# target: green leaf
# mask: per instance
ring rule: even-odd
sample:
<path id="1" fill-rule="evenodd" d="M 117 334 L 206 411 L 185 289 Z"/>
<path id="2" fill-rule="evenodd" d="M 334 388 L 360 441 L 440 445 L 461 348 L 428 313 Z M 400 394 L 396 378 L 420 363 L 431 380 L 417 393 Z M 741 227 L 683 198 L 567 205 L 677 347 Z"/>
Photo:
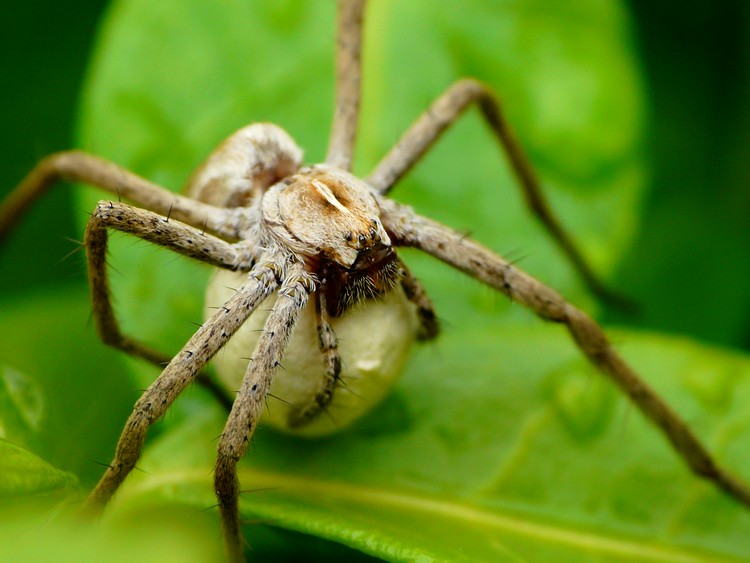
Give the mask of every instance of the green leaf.
<path id="1" fill-rule="evenodd" d="M 34 437 L 40 430 L 44 415 L 45 409 L 43 392 L 38 382 L 26 374 L 10 366 L 0 365 L 0 435 L 13 442 L 27 444 L 34 441 Z"/>
<path id="2" fill-rule="evenodd" d="M 0 529 L 0 561 L 32 561 L 36 563 L 71 561 L 83 563 L 92 563 L 104 561 L 113 563 L 139 561 L 170 561 L 191 562 L 220 561 L 222 552 L 218 530 L 213 519 L 192 509 L 172 510 L 156 507 L 147 514 L 141 514 L 137 520 L 118 521 L 106 520 L 94 526 L 67 510 L 56 509 L 45 511 L 3 512 L 3 525 Z"/>
<path id="3" fill-rule="evenodd" d="M 242 509 L 246 520 L 266 522 L 334 540 L 375 556 L 394 561 L 431 560 L 499 561 L 552 559 L 606 561 L 715 561 L 750 557 L 746 539 L 750 523 L 750 512 L 689 473 L 660 435 L 612 387 L 586 365 L 558 327 L 535 326 L 522 333 L 500 329 L 490 336 L 484 327 L 468 335 L 444 339 L 434 350 L 420 350 L 398 388 L 379 410 L 352 429 L 334 437 L 313 441 L 290 438 L 261 427 L 251 450 L 241 465 Z M 650 374 L 649 381 L 684 414 L 722 461 L 748 478 L 750 423 L 745 406 L 750 398 L 750 359 L 673 338 L 622 332 L 615 335 L 636 367 Z M 223 415 L 208 412 L 176 427 L 153 443 L 137 474 L 129 478 L 114 507 L 115 514 L 135 515 L 160 501 L 204 508 L 214 505 L 211 474 L 215 437 L 222 431 Z M 493 357 L 497 336 L 510 345 L 490 372 L 486 358 Z"/>
<path id="4" fill-rule="evenodd" d="M 106 463 L 109 459 L 122 424 L 137 396 L 137 389 L 124 368 L 121 355 L 103 345 L 89 321 L 91 308 L 87 295 L 66 290 L 56 294 L 33 295 L 4 305 L 0 310 L 0 360 L 4 366 L 5 389 L 0 389 L 0 419 L 5 427 L 4 437 L 23 444 L 58 467 L 76 473 L 84 483 L 93 484 L 102 471 L 99 463 Z M 9 378 L 16 380 L 14 392 Z"/>
<path id="5" fill-rule="evenodd" d="M 14 498 L 64 491 L 72 489 L 78 480 L 71 474 L 57 469 L 25 449 L 20 447 L 5 440 L 0 439 L 0 499 Z"/>
<path id="6" fill-rule="evenodd" d="M 661 438 L 584 364 L 562 329 L 543 325 L 499 296 L 414 253 L 404 253 L 429 288 L 447 328 L 441 341 L 417 351 L 397 391 L 375 412 L 340 436 L 310 442 L 260 430 L 242 472 L 244 516 L 335 541 L 386 559 L 535 559 L 565 556 L 578 559 L 692 559 L 749 556 L 742 542 L 749 524 L 747 513 L 687 473 Z M 554 206 L 600 272 L 609 272 L 632 236 L 645 168 L 641 154 L 643 109 L 640 79 L 630 43 L 628 18 L 618 2 L 473 1 L 437 7 L 425 0 L 407 3 L 381 0 L 370 5 L 365 52 L 365 86 L 357 171 L 366 174 L 422 109 L 454 80 L 469 73 L 494 86 L 539 171 Z M 292 133 L 313 163 L 323 157 L 332 109 L 333 2 L 145 2 L 115 2 L 103 29 L 85 97 L 81 125 L 83 146 L 176 190 L 219 140 L 250 121 L 275 121 Z M 577 302 L 587 299 L 569 266 L 522 205 L 503 159 L 475 111 L 468 113 L 399 188 L 396 197 L 502 251 L 524 257 L 521 265 Z M 730 467 L 747 468 L 747 416 L 747 360 L 672 339 L 626 332 L 619 336 L 627 356 L 688 419 Z M 201 510 L 213 505 L 210 470 L 223 415 L 191 392 L 158 428 L 172 427 L 153 443 L 140 471 L 130 477 L 109 518 L 115 530 L 160 512 Z M 168 352 L 178 349 L 200 320 L 200 297 L 208 270 L 117 235 L 111 250 L 114 292 L 125 332 Z M 9 313 L 57 328 L 40 343 L 55 342 L 38 366 L 17 368 L 67 383 L 81 376 L 81 388 L 49 393 L 63 404 L 101 406 L 108 433 L 132 405 L 132 393 L 98 393 L 90 385 L 120 381 L 120 369 L 105 360 L 84 369 L 85 360 L 103 346 L 66 336 L 85 323 L 79 316 L 66 317 L 63 303 L 29 301 Z M 75 427 L 59 426 L 59 434 L 78 441 L 100 425 L 70 409 Z M 33 337 L 18 355 L 30 358 L 43 347 Z M 212 513 L 213 527 L 192 533 L 197 538 L 215 537 L 217 517 Z M 6 324 L 9 335 L 33 333 L 22 323 Z M 142 386 L 155 375 L 151 367 L 141 370 Z"/>

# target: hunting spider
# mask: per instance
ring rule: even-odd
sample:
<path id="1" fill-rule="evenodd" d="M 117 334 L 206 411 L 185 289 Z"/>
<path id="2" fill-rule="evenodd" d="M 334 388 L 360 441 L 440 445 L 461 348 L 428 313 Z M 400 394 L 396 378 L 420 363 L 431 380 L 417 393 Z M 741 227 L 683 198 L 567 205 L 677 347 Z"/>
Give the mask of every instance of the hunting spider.
<path id="1" fill-rule="evenodd" d="M 469 238 L 384 197 L 468 107 L 476 105 L 507 156 L 530 207 L 595 294 L 605 299 L 616 299 L 597 280 L 543 198 L 537 177 L 504 117 L 496 97 L 488 88 L 471 78 L 456 82 L 428 108 L 364 181 L 351 174 L 360 102 L 360 50 L 364 0 L 342 0 L 339 7 L 335 114 L 327 155 L 324 164 L 303 167 L 301 150 L 283 130 L 272 124 L 252 124 L 236 132 L 219 146 L 193 176 L 184 195 L 177 195 L 98 157 L 75 151 L 53 154 L 42 161 L 0 206 L 0 238 L 7 232 L 33 201 L 59 180 L 83 182 L 106 190 L 115 200 L 99 202 L 88 223 L 85 238 L 94 316 L 98 332 L 107 344 L 166 368 L 137 402 L 117 444 L 115 457 L 85 504 L 90 513 L 101 511 L 139 460 L 148 428 L 159 419 L 187 386 L 199 379 L 222 399 L 224 393 L 202 374 L 203 367 L 226 345 L 231 349 L 217 363 L 223 379 L 231 381 L 239 368 L 244 374 L 219 443 L 214 478 L 228 559 L 243 560 L 236 468 L 262 415 L 270 388 L 286 402 L 274 408 L 273 421 L 278 426 L 310 433 L 327 432 L 366 412 L 388 389 L 412 340 L 435 339 L 440 326 L 426 291 L 396 254 L 396 247 L 412 247 L 421 250 L 497 290 L 545 320 L 565 325 L 581 351 L 598 370 L 609 377 L 664 434 L 691 469 L 750 506 L 750 490 L 719 467 L 686 425 L 618 355 L 594 320 L 509 262 Z M 231 292 L 222 291 L 230 283 L 219 273 L 208 291 L 212 314 L 172 360 L 121 332 L 112 307 L 105 260 L 109 230 L 121 231 L 230 272 L 242 279 Z M 391 327 L 368 371 L 358 367 L 364 362 L 355 349 L 343 364 L 356 373 L 343 373 L 337 335 L 372 320 L 376 316 Z M 328 420 L 324 413 L 340 399 L 340 381 L 369 374 L 377 381 L 345 419 Z M 296 368 L 278 370 L 294 331 L 314 334 L 318 351 Z M 247 341 L 229 340 L 247 321 L 263 324 L 252 352 Z M 267 318 L 252 316 L 267 299 L 275 301 Z"/>

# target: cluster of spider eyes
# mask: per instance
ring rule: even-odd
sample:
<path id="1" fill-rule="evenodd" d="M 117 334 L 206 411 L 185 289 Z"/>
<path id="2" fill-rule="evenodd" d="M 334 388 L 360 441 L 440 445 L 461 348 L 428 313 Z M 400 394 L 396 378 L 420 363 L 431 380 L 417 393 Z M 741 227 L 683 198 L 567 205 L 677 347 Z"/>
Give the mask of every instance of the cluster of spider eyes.
<path id="1" fill-rule="evenodd" d="M 377 220 L 373 219 L 371 221 L 373 227 L 370 228 L 369 233 L 370 239 L 377 241 L 381 240 L 380 236 L 379 236 L 375 227 L 377 226 Z M 354 241 L 354 234 L 350 231 L 346 231 L 344 234 L 344 240 L 350 243 Z M 357 236 L 357 240 L 360 245 L 364 245 L 367 241 L 367 237 L 363 234 Z"/>
<path id="2" fill-rule="evenodd" d="M 381 240 L 377 232 L 374 228 L 371 228 L 369 232 L 370 238 L 373 240 Z M 353 234 L 349 231 L 346 231 L 344 235 L 344 240 L 347 242 L 353 242 L 354 238 Z M 363 234 L 360 234 L 357 239 L 360 245 L 364 245 L 367 241 L 367 237 Z"/>

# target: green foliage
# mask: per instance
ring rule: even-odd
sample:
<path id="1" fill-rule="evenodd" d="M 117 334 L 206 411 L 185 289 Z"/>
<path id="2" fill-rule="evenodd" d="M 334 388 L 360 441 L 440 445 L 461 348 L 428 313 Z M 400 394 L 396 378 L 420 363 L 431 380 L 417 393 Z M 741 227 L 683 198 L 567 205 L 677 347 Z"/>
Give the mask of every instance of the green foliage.
<path id="1" fill-rule="evenodd" d="M 278 527 L 339 543 L 376 557 L 394 560 L 483 560 L 568 558 L 578 560 L 699 560 L 750 556 L 745 541 L 750 514 L 689 474 L 659 435 L 583 361 L 562 328 L 544 325 L 500 296 L 425 257 L 407 253 L 406 258 L 427 286 L 447 327 L 441 340 L 416 352 L 399 387 L 377 411 L 343 434 L 316 442 L 289 438 L 261 428 L 241 471 L 244 517 L 273 526 L 247 526 L 255 556 L 294 557 L 294 551 L 352 558 L 331 544 L 278 536 Z M 642 156 L 644 113 L 639 73 L 630 43 L 627 14 L 615 2 L 465 2 L 436 9 L 434 2 L 372 2 L 367 31 L 364 110 L 356 170 L 365 174 L 418 113 L 456 78 L 470 73 L 495 87 L 540 173 L 554 205 L 599 271 L 611 272 L 633 235 L 646 166 Z M 247 122 L 272 120 L 290 131 L 314 162 L 323 158 L 331 111 L 334 9 L 332 2 L 191 2 L 118 2 L 108 14 L 89 77 L 81 124 L 82 146 L 175 190 L 220 139 Z M 18 414 L 43 401 L 48 419 L 16 436 L 57 467 L 77 473 L 86 484 L 102 470 L 91 461 L 106 462 L 137 391 L 156 373 L 101 348 L 90 329 L 83 338 L 87 304 L 60 296 L 27 298 L 0 311 L 0 357 L 40 390 Z M 180 538 L 160 548 L 173 559 L 211 560 L 218 551 L 217 513 L 203 510 L 213 505 L 210 468 L 223 414 L 197 389 L 191 389 L 154 431 L 141 470 L 130 477 L 103 525 L 108 553 L 131 554 L 158 524 L 160 537 Z M 521 261 L 520 265 L 578 303 L 590 301 L 558 251 L 524 210 L 503 160 L 476 113 L 457 125 L 397 191 L 396 197 Z M 683 340 L 636 332 L 619 332 L 615 337 L 627 358 L 684 415 L 727 465 L 749 472 L 747 401 L 750 397 L 750 365 L 746 359 Z M 126 331 L 166 351 L 175 351 L 194 329 L 207 270 L 127 238 L 115 236 L 111 255 L 115 292 Z M 52 534 L 61 554 L 78 553 L 94 561 L 97 546 L 78 549 L 60 530 Z M 184 518 L 193 523 L 186 535 L 175 531 Z"/>
<path id="2" fill-rule="evenodd" d="M 749 555 L 745 541 L 750 513 L 689 474 L 662 440 L 608 384 L 585 366 L 558 327 L 536 326 L 519 333 L 515 328 L 479 327 L 446 337 L 436 350 L 419 350 L 397 391 L 373 414 L 344 434 L 324 440 L 289 439 L 262 428 L 241 468 L 245 517 L 334 540 L 387 560 L 410 561 L 423 557 L 433 560 L 495 561 L 508 559 L 545 560 L 557 556 L 574 560 L 700 560 Z M 675 339 L 628 333 L 614 335 L 627 343 L 627 354 L 639 370 L 658 376 L 650 379 L 682 410 L 726 463 L 737 468 L 747 467 L 746 442 L 750 434 L 743 406 L 750 395 L 750 363 L 745 359 Z M 152 445 L 141 473 L 132 476 L 113 509 L 136 515 L 146 506 L 162 501 L 201 507 L 212 505 L 211 467 L 214 451 L 212 440 L 221 430 L 223 415 L 213 412 L 179 425 Z M 504 342 L 498 358 L 498 341 Z"/>
<path id="3" fill-rule="evenodd" d="M 648 78 L 651 109 L 648 139 L 653 165 L 649 196 L 640 215 L 641 227 L 633 244 L 618 266 L 619 283 L 642 305 L 638 324 L 655 330 L 690 334 L 703 341 L 750 349 L 750 229 L 747 221 L 750 210 L 749 167 L 750 139 L 750 65 L 746 64 L 750 45 L 750 11 L 745 0 L 729 0 L 719 3 L 694 2 L 677 5 L 647 0 L 629 0 L 639 28 L 640 57 Z"/>
<path id="4" fill-rule="evenodd" d="M 0 499 L 37 495 L 69 489 L 75 486 L 76 480 L 74 476 L 68 473 L 58 470 L 25 449 L 4 440 L 0 440 Z"/>

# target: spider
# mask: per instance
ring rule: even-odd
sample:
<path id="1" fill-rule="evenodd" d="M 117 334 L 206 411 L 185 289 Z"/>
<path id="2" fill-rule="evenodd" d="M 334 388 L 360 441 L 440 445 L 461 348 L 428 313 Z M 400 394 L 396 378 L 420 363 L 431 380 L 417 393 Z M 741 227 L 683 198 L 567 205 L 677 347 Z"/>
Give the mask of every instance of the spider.
<path id="1" fill-rule="evenodd" d="M 249 322 L 260 322 L 254 314 L 266 300 L 273 304 L 252 351 L 224 354 L 218 368 L 228 381 L 236 377 L 236 364 L 242 364 L 241 383 L 219 442 L 214 478 L 228 559 L 243 560 L 236 468 L 260 419 L 272 385 L 287 385 L 286 405 L 274 410 L 274 423 L 283 427 L 321 433 L 349 421 L 326 419 L 326 411 L 339 400 L 344 373 L 339 348 L 345 321 L 363 326 L 380 310 L 391 317 L 384 350 L 376 359 L 383 379 L 351 412 L 351 417 L 362 415 L 380 398 L 399 369 L 405 350 L 414 339 L 429 340 L 437 336 L 439 323 L 426 291 L 397 255 L 396 248 L 411 247 L 424 251 L 501 292 L 545 320 L 565 325 L 583 354 L 603 373 L 611 378 L 662 431 L 694 472 L 711 480 L 740 501 L 750 505 L 750 492 L 718 466 L 684 423 L 619 357 L 593 319 L 509 262 L 463 235 L 384 197 L 470 105 L 477 105 L 507 155 L 529 204 L 596 295 L 613 298 L 597 280 L 543 198 L 536 175 L 509 126 L 492 91 L 472 78 L 454 83 L 410 128 L 365 180 L 351 174 L 359 110 L 360 84 L 360 49 L 364 0 L 342 1 L 339 6 L 336 108 L 327 156 L 324 163 L 302 167 L 300 149 L 284 131 L 272 124 L 252 124 L 231 135 L 192 176 L 185 196 L 176 195 L 98 157 L 75 151 L 52 155 L 39 164 L 0 207 L 0 236 L 5 235 L 25 209 L 58 179 L 80 181 L 100 187 L 116 198 L 98 203 L 87 226 L 85 238 L 94 315 L 98 331 L 106 343 L 166 368 L 137 402 L 118 442 L 115 457 L 86 503 L 88 511 L 100 512 L 139 460 L 148 427 L 161 417 L 186 387 L 199 378 L 221 398 L 224 393 L 201 374 L 204 367 Z M 105 260 L 108 230 L 124 232 L 241 276 L 242 282 L 223 294 L 227 281 L 218 276 L 209 290 L 210 316 L 172 360 L 121 332 L 112 307 Z M 318 354 L 308 354 L 302 369 L 279 370 L 293 333 L 304 329 L 316 333 Z M 350 357 L 346 363 L 356 367 L 359 359 Z"/>

